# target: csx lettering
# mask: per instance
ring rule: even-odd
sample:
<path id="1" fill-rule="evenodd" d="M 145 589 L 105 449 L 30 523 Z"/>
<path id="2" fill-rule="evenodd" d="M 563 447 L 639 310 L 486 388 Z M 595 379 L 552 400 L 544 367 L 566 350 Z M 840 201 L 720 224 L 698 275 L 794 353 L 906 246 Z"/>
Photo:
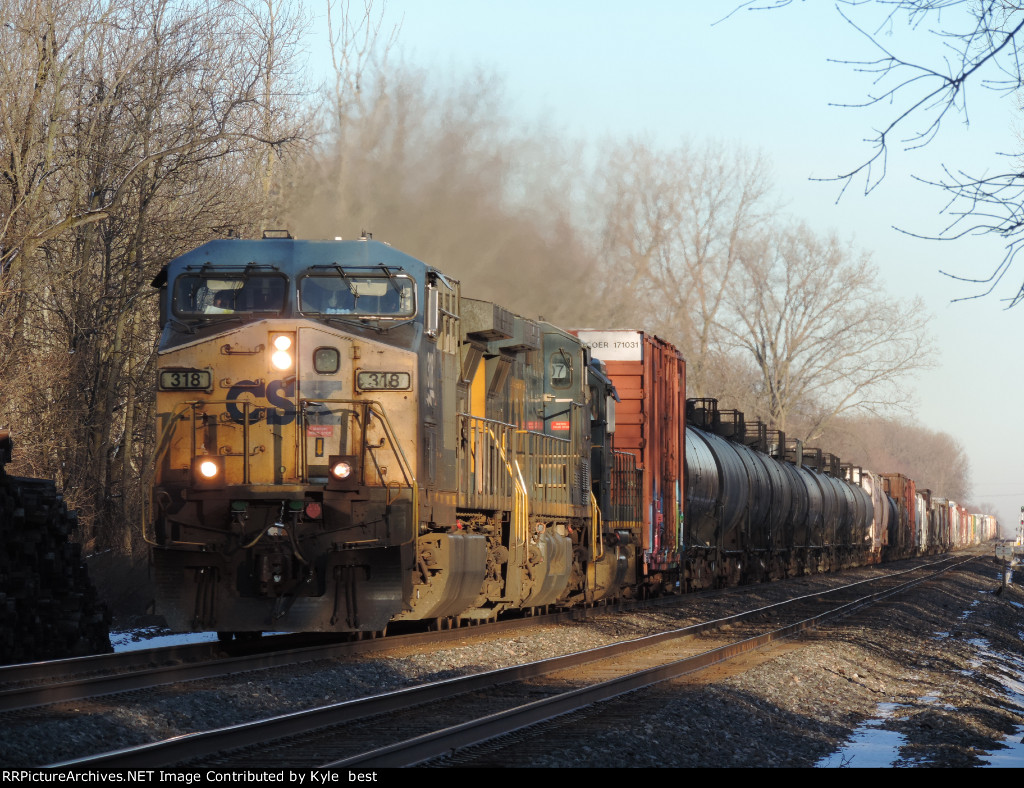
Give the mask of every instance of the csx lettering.
<path id="1" fill-rule="evenodd" d="M 295 394 L 295 379 L 286 380 L 273 380 L 264 385 L 250 380 L 238 381 L 227 393 L 227 412 L 235 423 L 242 424 L 244 420 L 243 407 L 237 402 L 240 396 L 247 393 L 258 399 L 265 398 L 272 407 L 262 408 L 251 408 L 249 412 L 249 424 L 259 422 L 265 411 L 267 423 L 271 425 L 288 425 L 296 419 L 296 410 L 294 402 L 290 400 Z"/>

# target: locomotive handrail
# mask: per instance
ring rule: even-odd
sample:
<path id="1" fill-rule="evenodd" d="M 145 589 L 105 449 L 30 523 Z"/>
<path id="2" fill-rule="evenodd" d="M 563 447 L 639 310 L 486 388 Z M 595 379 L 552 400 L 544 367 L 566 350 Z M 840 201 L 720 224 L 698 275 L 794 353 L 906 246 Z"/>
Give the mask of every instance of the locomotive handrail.
<path id="1" fill-rule="evenodd" d="M 591 490 L 590 497 L 590 501 L 592 513 L 591 520 L 591 543 L 594 547 L 593 561 L 600 560 L 604 555 L 604 546 L 601 532 L 602 522 L 602 517 L 596 497 Z M 600 547 L 599 551 L 596 547 Z"/>
<path id="2" fill-rule="evenodd" d="M 191 410 L 190 452 L 192 457 L 196 457 L 198 449 L 196 440 L 197 408 L 228 404 L 228 400 L 190 400 L 181 403 L 172 410 L 160 437 L 153 467 L 158 468 L 164 457 L 169 450 L 178 422 L 185 420 L 185 410 Z M 250 484 L 250 472 L 248 460 L 254 453 L 249 451 L 250 402 L 242 400 L 242 433 L 243 449 L 242 453 L 215 451 L 214 456 L 233 457 L 242 457 L 242 484 Z M 200 542 L 169 540 L 162 544 L 156 541 L 155 533 L 151 539 L 147 531 L 147 524 L 152 518 L 152 512 L 155 507 L 153 499 L 155 487 L 150 490 L 148 501 L 148 513 L 144 504 L 142 515 L 142 537 L 147 544 L 166 548 L 172 545 L 183 546 L 205 546 Z"/>
<path id="3" fill-rule="evenodd" d="M 504 446 L 504 433 L 502 441 L 498 441 L 492 430 L 488 428 L 488 432 L 491 436 L 506 466 L 515 487 L 513 510 L 514 533 L 517 539 L 515 546 L 520 547 L 524 546 L 528 538 L 529 524 L 529 498 L 517 459 L 510 463 L 506 454 Z"/>
<path id="4" fill-rule="evenodd" d="M 571 504 L 570 481 L 567 474 L 570 468 L 569 458 L 574 457 L 571 440 L 527 430 L 517 430 L 516 434 L 526 438 L 521 443 L 522 447 L 516 452 L 540 463 L 536 467 L 538 474 L 534 476 L 533 484 L 545 502 Z M 560 479 L 553 478 L 552 472 L 565 469 L 566 476 Z M 557 461 L 545 463 L 544 460 Z"/>
<path id="5" fill-rule="evenodd" d="M 396 480 L 390 480 L 385 483 L 385 505 L 390 507 L 394 501 L 398 499 L 402 485 Z M 393 499 L 390 496 L 392 488 L 396 488 L 399 492 Z"/>
<path id="6" fill-rule="evenodd" d="M 299 402 L 301 415 L 303 420 L 303 433 L 301 437 L 302 455 L 302 478 L 308 479 L 308 466 L 306 452 L 305 429 L 307 425 L 307 411 L 305 406 L 309 404 L 345 404 L 355 406 L 364 411 L 368 411 L 380 420 L 391 445 L 395 450 L 406 486 L 412 489 L 416 488 L 416 479 L 415 474 L 393 429 L 381 402 L 377 400 L 361 400 L 333 398 L 326 399 L 301 398 Z M 365 446 L 365 431 L 362 439 Z"/>
<path id="7" fill-rule="evenodd" d="M 153 463 L 154 472 L 158 467 L 169 450 L 176 423 L 183 418 L 184 411 L 188 408 L 192 408 L 199 401 L 187 401 L 178 404 L 171 412 L 158 441 Z M 153 497 L 155 493 L 155 486 L 150 485 L 150 493 L 145 499 L 141 514 L 142 518 L 141 529 L 144 542 L 152 546 L 159 546 L 154 534 L 151 539 L 147 531 L 147 526 L 152 517 L 152 513 L 155 508 Z"/>
<path id="8" fill-rule="evenodd" d="M 503 508 L 511 501 L 513 505 L 516 494 L 515 476 L 506 462 L 507 474 L 498 471 L 501 461 L 507 461 L 507 456 L 497 450 L 498 441 L 496 434 L 502 435 L 502 445 L 509 446 L 508 434 L 513 426 L 493 420 L 459 413 L 462 451 L 459 458 L 457 471 L 460 477 L 459 489 L 462 506 L 475 509 Z"/>
<path id="9" fill-rule="evenodd" d="M 306 438 L 307 414 L 306 405 L 311 404 L 345 404 L 359 407 L 364 413 L 364 421 L 367 413 L 375 415 L 383 426 L 385 434 L 398 460 L 405 484 L 411 493 L 413 535 L 416 530 L 415 526 L 419 521 L 419 490 L 414 471 L 405 454 L 382 404 L 378 400 L 328 399 L 315 399 L 301 398 L 299 402 L 302 424 L 299 439 L 301 450 L 301 478 L 308 481 L 307 444 Z M 386 505 L 390 506 L 393 501 L 390 497 L 391 484 L 399 485 L 398 480 L 390 481 L 386 480 L 378 473 L 385 491 Z M 361 439 L 364 452 L 367 448 L 364 429 Z"/>
<path id="10" fill-rule="evenodd" d="M 577 506 L 585 510 L 589 504 L 583 493 L 578 464 L 574 465 L 574 458 L 579 461 L 578 452 L 573 452 L 571 440 L 517 427 L 508 423 L 460 412 L 460 419 L 464 452 L 459 461 L 460 491 L 464 496 L 463 506 L 473 509 L 492 509 L 508 505 L 516 496 L 515 477 L 495 470 L 513 454 L 517 460 L 521 471 L 530 481 L 523 484 L 535 509 L 544 504 L 559 507 Z M 573 493 L 579 487 L 579 494 Z"/>
<path id="11" fill-rule="evenodd" d="M 305 405 L 311 403 L 334 404 L 346 404 L 357 406 L 365 414 L 377 418 L 381 424 L 398 461 L 403 480 L 395 480 L 384 482 L 389 504 L 393 502 L 390 491 L 397 485 L 410 490 L 412 494 L 413 522 L 418 522 L 418 491 L 414 473 L 380 402 L 375 400 L 303 399 L 299 403 L 302 414 L 302 434 L 299 438 L 302 458 L 301 479 L 308 484 L 308 469 L 304 436 L 307 423 Z M 189 436 L 191 457 L 197 456 L 198 446 L 196 432 L 199 419 L 197 409 L 229 404 L 227 400 L 190 400 L 178 404 L 171 412 L 158 441 L 153 467 L 158 469 L 171 447 L 173 437 L 180 423 L 188 418 L 187 413 L 191 411 L 192 428 Z M 249 466 L 250 450 L 251 402 L 244 400 L 234 404 L 241 407 L 242 453 L 214 451 L 215 456 L 242 457 L 242 485 L 248 485 L 251 479 Z M 156 541 L 156 533 L 150 534 L 149 529 L 155 509 L 154 492 L 152 488 L 142 512 L 142 534 L 144 542 L 153 546 L 170 546 Z M 198 544 L 189 542 L 174 542 L 179 545 Z"/>

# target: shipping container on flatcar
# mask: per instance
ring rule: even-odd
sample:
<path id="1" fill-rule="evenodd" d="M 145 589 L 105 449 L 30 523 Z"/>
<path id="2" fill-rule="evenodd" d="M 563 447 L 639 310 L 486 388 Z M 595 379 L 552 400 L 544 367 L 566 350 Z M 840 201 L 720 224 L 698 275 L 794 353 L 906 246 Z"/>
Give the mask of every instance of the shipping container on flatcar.
<path id="1" fill-rule="evenodd" d="M 634 454 L 642 480 L 642 515 L 641 538 L 645 570 L 651 583 L 660 582 L 659 574 L 678 568 L 683 550 L 684 469 L 685 459 L 685 360 L 675 347 L 655 336 L 641 331 L 581 329 L 573 331 L 589 348 L 591 356 L 602 361 L 619 397 L 616 407 L 614 449 Z"/>

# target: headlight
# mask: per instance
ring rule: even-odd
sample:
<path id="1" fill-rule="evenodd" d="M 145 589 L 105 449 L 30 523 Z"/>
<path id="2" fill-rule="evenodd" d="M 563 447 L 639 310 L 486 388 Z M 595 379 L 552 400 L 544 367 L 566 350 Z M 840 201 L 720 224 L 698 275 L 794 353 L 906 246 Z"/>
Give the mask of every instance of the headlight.
<path id="1" fill-rule="evenodd" d="M 339 455 L 330 455 L 327 466 L 329 473 L 326 486 L 328 490 L 355 490 L 360 487 L 359 458 L 354 455 Z"/>
<path id="2" fill-rule="evenodd" d="M 201 455 L 193 458 L 191 472 L 193 482 L 198 489 L 207 490 L 220 489 L 224 487 L 226 479 L 224 457 L 219 455 Z"/>
<path id="3" fill-rule="evenodd" d="M 276 370 L 285 371 L 291 369 L 294 365 L 294 359 L 292 351 L 295 345 L 295 335 L 291 333 L 272 333 L 269 338 L 272 351 L 270 359 L 272 365 Z"/>

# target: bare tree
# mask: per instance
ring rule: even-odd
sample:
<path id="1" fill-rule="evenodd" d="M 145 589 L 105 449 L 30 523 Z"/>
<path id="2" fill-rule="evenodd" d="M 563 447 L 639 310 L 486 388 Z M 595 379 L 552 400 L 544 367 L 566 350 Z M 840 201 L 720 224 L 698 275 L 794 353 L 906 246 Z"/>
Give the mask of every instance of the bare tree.
<path id="1" fill-rule="evenodd" d="M 437 266 L 464 282 L 465 293 L 492 300 L 528 316 L 543 315 L 563 325 L 579 325 L 596 308 L 597 298 L 579 297 L 579 292 L 595 293 L 597 285 L 587 281 L 592 259 L 573 220 L 573 185 L 577 182 L 573 153 L 542 129 L 534 129 L 515 116 L 506 105 L 503 82 L 483 72 L 440 83 L 425 71 L 395 66 L 363 74 L 359 107 L 348 104 L 344 95 L 337 99 L 347 107 L 344 128 L 329 131 L 292 197 L 295 210 L 290 221 L 298 234 L 309 237 L 355 237 L 363 230 Z"/>
<path id="2" fill-rule="evenodd" d="M 865 255 L 856 255 L 834 237 L 818 238 L 803 224 L 776 231 L 743 247 L 741 272 L 732 277 L 727 295 L 730 310 L 720 321 L 733 347 L 744 352 L 759 373 L 757 418 L 804 439 L 814 439 L 831 418 L 854 409 L 874 411 L 898 406 L 903 399 L 898 384 L 905 376 L 928 365 L 927 316 L 920 300 L 902 301 L 889 297 Z"/>
<path id="3" fill-rule="evenodd" d="M 661 152 L 646 143 L 635 140 L 612 148 L 602 158 L 601 214 L 606 308 L 612 322 L 657 332 L 680 347 L 688 359 L 688 387 L 697 397 L 717 393 L 708 388 L 721 352 L 718 322 L 729 282 L 738 272 L 740 253 L 745 241 L 767 231 L 774 213 L 768 167 L 761 157 L 713 143 L 702 147 L 685 144 L 673 151 Z M 643 326 L 633 326 L 639 317 Z"/>
<path id="4" fill-rule="evenodd" d="M 260 107 L 262 141 L 287 139 L 286 127 L 291 126 L 291 132 L 313 128 L 316 111 L 307 101 L 313 93 L 297 55 L 313 24 L 312 16 L 304 6 L 283 0 L 233 0 L 229 6 L 242 39 L 260 43 L 249 50 L 248 56 L 263 58 L 263 63 L 253 65 L 259 70 L 262 92 Z M 299 140 L 292 138 L 289 145 L 274 143 L 258 146 L 255 153 L 259 161 L 263 214 L 258 223 L 259 232 L 280 227 L 285 176 L 280 169 L 279 161 L 288 150 L 297 155 L 305 151 L 308 146 L 293 144 Z"/>
<path id="5" fill-rule="evenodd" d="M 862 415 L 835 418 L 824 430 L 820 442 L 846 461 L 877 471 L 889 473 L 902 473 L 915 480 L 919 489 L 931 489 L 935 494 L 965 503 L 971 494 L 971 475 L 969 458 L 963 446 L 947 433 L 931 430 L 915 423 L 889 418 Z"/>
<path id="6" fill-rule="evenodd" d="M 1024 83 L 1024 5 L 1000 0 L 836 0 L 836 12 L 863 36 L 873 52 L 861 61 L 841 61 L 872 78 L 873 91 L 858 106 L 883 112 L 883 119 L 871 134 L 871 154 L 835 175 L 844 190 L 857 179 L 868 193 L 885 177 L 888 160 L 894 149 L 915 149 L 929 144 L 951 120 L 970 123 L 970 97 L 980 89 L 994 91 L 1003 98 L 1017 102 Z M 1021 148 L 994 154 L 994 166 L 983 173 L 968 172 L 955 162 L 945 164 L 940 175 L 920 178 L 944 191 L 950 199 L 944 213 L 950 220 L 936 233 L 925 233 L 926 237 L 951 240 L 969 235 L 990 234 L 1006 239 L 1006 255 L 992 270 L 971 278 L 953 277 L 982 287 L 980 295 L 990 294 L 1005 277 L 1024 241 L 1024 172 Z M 746 0 L 735 9 L 774 9 L 789 5 L 791 0 Z M 1024 285 L 1019 285 L 1008 303 L 1012 307 L 1024 299 Z"/>
<path id="7" fill-rule="evenodd" d="M 287 79 L 287 57 L 272 54 L 274 33 L 245 24 L 253 18 L 239 1 L 64 0 L 2 9 L 11 15 L 0 31 L 17 67 L 0 69 L 0 95 L 9 109 L 0 139 L 0 197 L 8 208 L 0 244 L 0 291 L 13 292 L 18 306 L 0 314 L 0 334 L 13 352 L 0 354 L 0 364 L 16 372 L 25 385 L 0 401 L 0 420 L 17 425 L 22 436 L 20 458 L 34 473 L 56 475 L 100 545 L 120 545 L 130 536 L 128 524 L 138 522 L 151 402 L 152 358 L 156 327 L 150 281 L 166 259 L 232 227 L 253 230 L 264 214 L 260 185 L 266 174 L 265 150 L 290 145 L 304 137 L 301 120 L 284 115 L 289 104 L 276 96 L 296 87 Z"/>
<path id="8" fill-rule="evenodd" d="M 386 3 L 372 0 L 360 0 L 355 9 L 351 0 L 327 0 L 326 4 L 329 44 L 334 74 L 333 91 L 329 92 L 333 127 L 336 134 L 343 138 L 345 125 L 351 119 L 363 116 L 366 111 L 365 97 L 373 95 L 372 84 L 373 74 L 381 75 L 386 67 L 388 56 L 397 41 L 400 25 L 385 29 L 384 22 Z"/>

